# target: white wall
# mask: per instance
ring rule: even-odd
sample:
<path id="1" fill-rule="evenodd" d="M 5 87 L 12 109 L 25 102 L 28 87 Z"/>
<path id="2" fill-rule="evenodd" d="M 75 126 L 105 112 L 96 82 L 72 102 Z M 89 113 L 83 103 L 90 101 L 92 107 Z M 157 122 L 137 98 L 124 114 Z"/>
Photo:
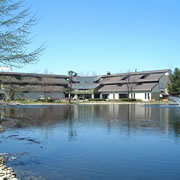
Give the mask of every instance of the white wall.
<path id="1" fill-rule="evenodd" d="M 138 99 L 142 100 L 143 101 L 150 101 L 152 98 L 152 93 L 150 92 L 137 92 L 133 92 L 133 95 L 135 93 L 135 98 Z M 112 99 L 111 100 L 115 99 L 119 99 L 119 94 L 122 94 L 120 93 L 116 93 L 118 92 L 114 93 L 109 93 L 109 94 L 108 97 L 108 99 Z M 101 93 L 100 96 L 101 98 L 103 94 L 108 94 L 106 93 Z M 129 98 L 131 98 L 131 94 L 130 93 Z M 146 100 L 145 97 L 145 93 L 146 93 Z M 148 97 L 148 93 L 149 93 L 149 100 Z"/>
<path id="2" fill-rule="evenodd" d="M 115 99 L 119 99 L 119 94 L 117 93 L 115 93 Z"/>
<path id="3" fill-rule="evenodd" d="M 143 101 L 150 101 L 151 99 L 151 92 L 138 92 L 133 92 L 133 95 L 135 93 L 135 98 Z M 131 94 L 130 93 L 129 98 L 131 98 Z M 146 93 L 146 100 L 145 97 L 145 93 Z M 148 97 L 148 93 L 149 93 L 149 100 Z"/>
<path id="4" fill-rule="evenodd" d="M 110 93 L 108 99 L 114 99 L 114 93 Z"/>

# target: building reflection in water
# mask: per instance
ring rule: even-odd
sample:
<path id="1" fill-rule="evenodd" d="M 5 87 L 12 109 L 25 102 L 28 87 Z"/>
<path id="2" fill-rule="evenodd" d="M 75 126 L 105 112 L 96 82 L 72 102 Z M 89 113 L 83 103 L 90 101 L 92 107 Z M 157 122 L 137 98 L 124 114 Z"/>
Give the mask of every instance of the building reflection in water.
<path id="1" fill-rule="evenodd" d="M 68 129 L 69 140 L 73 140 L 77 138 L 78 132 L 81 128 L 89 128 L 98 127 L 106 129 L 110 133 L 115 130 L 122 132 L 126 131 L 129 134 L 145 130 L 154 131 L 168 134 L 169 130 L 173 130 L 177 137 L 180 135 L 180 114 L 177 108 L 161 108 L 157 107 L 140 105 L 130 104 L 119 105 L 117 104 L 113 104 L 109 105 L 73 105 L 51 106 L 35 107 L 25 107 L 21 108 L 11 107 L 1 108 L 1 120 L 5 116 L 7 120 L 2 122 L 4 126 L 14 128 L 44 127 L 47 131 L 53 131 L 53 127 L 57 125 L 61 127 L 62 126 Z"/>

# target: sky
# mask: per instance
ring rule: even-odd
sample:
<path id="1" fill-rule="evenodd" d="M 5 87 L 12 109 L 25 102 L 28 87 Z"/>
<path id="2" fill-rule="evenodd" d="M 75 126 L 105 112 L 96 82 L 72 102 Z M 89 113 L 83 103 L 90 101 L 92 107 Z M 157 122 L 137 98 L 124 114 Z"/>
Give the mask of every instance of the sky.
<path id="1" fill-rule="evenodd" d="M 32 73 L 41 73 L 66 74 L 70 69 L 76 72 L 80 75 L 95 75 L 106 74 L 107 72 L 116 73 L 120 73 L 130 71 L 139 71 L 165 69 L 173 69 L 180 66 L 180 0 L 50 0 L 33 0 L 25 2 L 34 14 L 36 12 L 40 22 L 32 28 L 33 40 L 30 48 L 35 48 L 46 42 L 46 48 L 38 63 L 32 65 L 28 65 L 19 69 L 13 69 L 13 71 Z"/>

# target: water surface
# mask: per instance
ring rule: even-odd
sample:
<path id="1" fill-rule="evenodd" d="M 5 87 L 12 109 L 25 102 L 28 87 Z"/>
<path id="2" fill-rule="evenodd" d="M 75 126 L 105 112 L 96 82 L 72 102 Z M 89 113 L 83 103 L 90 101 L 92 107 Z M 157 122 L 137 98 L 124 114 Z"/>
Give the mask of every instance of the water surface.
<path id="1" fill-rule="evenodd" d="M 57 180 L 62 179 L 81 179 L 85 180 L 114 179 L 133 179 L 138 180 L 151 179 L 180 179 L 180 106 L 165 106 L 122 105 L 114 104 L 110 105 L 74 105 L 25 107 L 27 106 L 15 107 L 1 107 L 1 114 L 5 116 L 8 120 L 2 122 L 2 125 L 7 128 L 6 132 L 0 135 L 0 152 L 17 153 L 17 159 L 10 158 L 8 164 L 14 168 L 18 175 L 19 179 L 27 179 L 33 176 L 37 179 Z"/>

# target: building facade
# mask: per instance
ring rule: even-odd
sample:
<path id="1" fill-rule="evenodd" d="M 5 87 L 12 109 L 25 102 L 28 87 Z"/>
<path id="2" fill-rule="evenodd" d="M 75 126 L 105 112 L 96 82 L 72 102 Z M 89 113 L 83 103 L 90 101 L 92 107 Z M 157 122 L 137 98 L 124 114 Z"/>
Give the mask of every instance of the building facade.
<path id="1" fill-rule="evenodd" d="M 103 79 L 98 89 L 98 93 L 99 91 L 102 98 L 113 99 L 130 98 L 134 98 L 145 101 L 158 100 L 162 97 L 167 97 L 168 95 L 168 90 L 169 76 L 172 72 L 169 70 L 159 70 L 155 71 L 149 71 L 137 72 L 118 74 L 111 75 L 102 77 Z"/>
<path id="2" fill-rule="evenodd" d="M 40 74 L 28 73 L 24 73 L 4 72 L 0 72 L 0 81 L 1 85 L 0 94 L 1 100 L 3 96 L 6 99 L 12 99 L 10 100 L 17 99 L 23 99 L 21 98 L 28 99 L 32 99 L 45 98 L 47 97 L 55 99 L 61 99 L 65 98 L 65 94 L 66 88 L 68 88 L 67 76 L 57 75 Z"/>
<path id="3" fill-rule="evenodd" d="M 166 70 L 147 71 L 137 72 L 133 72 L 116 74 L 112 74 L 97 76 L 78 76 L 73 78 L 72 85 L 72 95 L 74 99 L 79 99 L 102 98 L 112 100 L 117 100 L 123 98 L 133 98 L 145 101 L 158 100 L 162 97 L 168 97 L 168 90 L 169 76 L 172 72 L 168 69 Z M 18 99 L 22 98 L 27 99 L 37 99 L 42 97 L 56 99 L 63 99 L 67 96 L 67 92 L 69 85 L 67 80 L 69 76 L 61 75 L 57 75 L 25 73 L 5 72 L 0 72 L 0 79 L 1 85 L 0 94 L 0 98 L 4 97 L 5 98 Z"/>

